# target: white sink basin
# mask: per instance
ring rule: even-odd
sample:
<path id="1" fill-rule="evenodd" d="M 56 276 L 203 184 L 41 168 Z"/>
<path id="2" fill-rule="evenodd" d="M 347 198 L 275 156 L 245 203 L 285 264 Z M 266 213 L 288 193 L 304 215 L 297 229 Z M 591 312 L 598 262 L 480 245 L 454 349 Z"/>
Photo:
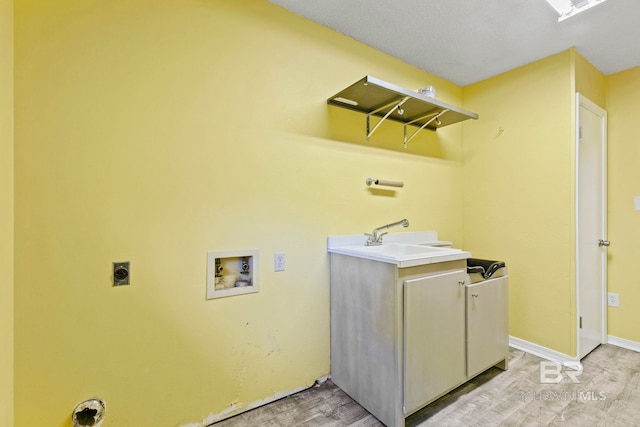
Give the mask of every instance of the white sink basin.
<path id="1" fill-rule="evenodd" d="M 382 256 L 395 257 L 402 257 L 422 255 L 427 256 L 434 254 L 441 254 L 444 252 L 461 252 L 458 249 L 444 248 L 422 245 L 395 243 L 390 243 L 377 246 L 355 246 L 349 247 L 349 250 L 356 252 L 367 254 L 374 254 Z"/>
<path id="2" fill-rule="evenodd" d="M 330 247 L 329 252 L 395 264 L 400 267 L 404 267 L 456 260 L 469 258 L 471 254 L 458 249 L 438 247 L 408 243 L 389 243 L 376 246 L 355 245 Z"/>

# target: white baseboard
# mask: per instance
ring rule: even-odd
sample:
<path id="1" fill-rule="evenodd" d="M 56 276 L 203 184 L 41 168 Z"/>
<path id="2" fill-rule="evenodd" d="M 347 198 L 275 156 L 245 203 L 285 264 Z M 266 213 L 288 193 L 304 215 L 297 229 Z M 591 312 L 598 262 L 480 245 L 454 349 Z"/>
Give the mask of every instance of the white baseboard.
<path id="1" fill-rule="evenodd" d="M 547 360 L 561 363 L 564 365 L 571 365 L 580 360 L 576 357 L 573 357 L 565 354 L 548 348 L 513 336 L 509 336 L 509 345 L 514 348 L 529 353 Z"/>
<path id="2" fill-rule="evenodd" d="M 613 336 L 609 335 L 608 338 L 608 344 L 614 345 L 620 347 L 638 352 L 640 352 L 640 343 L 633 341 Z"/>
<path id="3" fill-rule="evenodd" d="M 509 336 L 509 346 L 534 355 L 550 361 L 560 362 L 566 366 L 579 361 L 578 357 L 573 357 L 522 339 L 513 336 Z M 607 339 L 607 343 L 612 345 L 638 352 L 640 352 L 640 342 L 633 341 L 609 335 Z"/>

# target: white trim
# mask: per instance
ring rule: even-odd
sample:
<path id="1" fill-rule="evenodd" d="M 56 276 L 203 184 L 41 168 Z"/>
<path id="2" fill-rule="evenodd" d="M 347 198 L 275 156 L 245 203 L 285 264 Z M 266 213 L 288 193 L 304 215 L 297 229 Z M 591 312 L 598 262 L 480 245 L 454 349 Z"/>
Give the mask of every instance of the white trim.
<path id="1" fill-rule="evenodd" d="M 571 365 L 572 363 L 579 362 L 578 357 L 573 357 L 565 354 L 513 336 L 509 336 L 509 346 L 525 352 L 542 358 L 547 360 L 561 363 L 565 365 Z M 638 352 L 640 352 L 640 342 L 633 341 L 609 335 L 607 341 L 603 343 L 612 345 Z"/>
<path id="2" fill-rule="evenodd" d="M 580 198 L 579 191 L 580 187 L 579 183 L 580 179 L 580 143 L 581 136 L 580 117 L 580 105 L 582 98 L 579 92 L 575 94 L 575 139 L 574 143 L 575 150 L 574 154 L 575 156 L 574 163 L 575 167 L 574 188 L 574 204 L 575 250 L 575 320 L 575 325 L 576 331 L 575 335 L 576 345 L 576 354 L 579 356 L 581 350 L 580 339 L 580 285 L 579 287 L 580 279 L 580 234 L 579 229 L 580 223 L 579 214 Z"/>
<path id="3" fill-rule="evenodd" d="M 635 351 L 640 353 L 640 342 L 637 342 L 617 337 L 609 335 L 608 338 L 608 344 L 614 345 L 623 348 Z"/>
<path id="4" fill-rule="evenodd" d="M 509 336 L 509 346 L 515 348 L 550 361 L 558 362 L 564 364 L 571 364 L 580 360 L 576 357 L 573 357 L 565 354 L 548 348 L 513 336 Z"/>

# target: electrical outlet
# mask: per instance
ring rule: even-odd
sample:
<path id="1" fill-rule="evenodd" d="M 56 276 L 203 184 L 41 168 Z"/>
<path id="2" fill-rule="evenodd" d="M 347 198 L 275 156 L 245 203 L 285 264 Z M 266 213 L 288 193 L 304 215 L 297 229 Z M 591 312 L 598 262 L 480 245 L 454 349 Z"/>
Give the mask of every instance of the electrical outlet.
<path id="1" fill-rule="evenodd" d="M 619 307 L 619 294 L 615 293 L 608 293 L 608 306 L 613 307 Z"/>
<path id="2" fill-rule="evenodd" d="M 283 252 L 278 252 L 274 254 L 274 271 L 278 272 L 279 271 L 284 271 L 285 269 L 285 253 Z"/>

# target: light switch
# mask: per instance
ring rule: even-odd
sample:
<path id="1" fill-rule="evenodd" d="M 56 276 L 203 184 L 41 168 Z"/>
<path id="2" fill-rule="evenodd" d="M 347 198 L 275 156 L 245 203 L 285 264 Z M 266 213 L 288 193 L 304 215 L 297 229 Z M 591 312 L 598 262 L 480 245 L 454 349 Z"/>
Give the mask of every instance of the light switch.
<path id="1" fill-rule="evenodd" d="M 639 196 L 635 196 L 637 197 L 634 197 L 634 203 L 635 211 L 640 211 L 640 198 Z"/>

